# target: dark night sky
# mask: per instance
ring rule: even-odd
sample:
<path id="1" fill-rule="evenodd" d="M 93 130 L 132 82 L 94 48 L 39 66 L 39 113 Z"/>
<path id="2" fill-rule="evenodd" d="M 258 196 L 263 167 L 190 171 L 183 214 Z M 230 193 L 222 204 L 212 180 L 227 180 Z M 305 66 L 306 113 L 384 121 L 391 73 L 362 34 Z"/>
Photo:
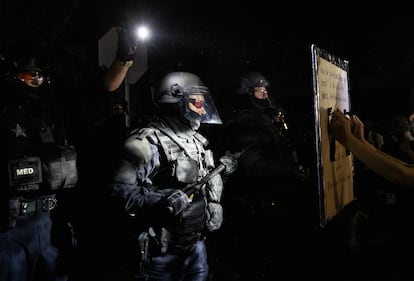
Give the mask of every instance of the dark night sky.
<path id="1" fill-rule="evenodd" d="M 269 1 L 234 2 L 214 1 L 70 1 L 60 1 L 40 0 L 35 3 L 15 3 L 16 1 L 6 0 L 2 5 L 2 19 L 0 27 L 2 47 L 6 49 L 21 42 L 39 42 L 48 48 L 54 57 L 69 53 L 93 64 L 97 64 L 97 41 L 109 28 L 118 24 L 123 17 L 136 22 L 145 21 L 154 31 L 153 39 L 148 44 L 150 73 L 172 68 L 194 71 L 216 92 L 223 91 L 236 74 L 246 69 L 256 69 L 266 75 L 271 82 L 273 94 L 286 102 L 298 102 L 303 98 L 305 103 L 312 99 L 310 45 L 315 44 L 350 63 L 350 93 L 353 107 L 362 114 L 380 114 L 386 109 L 408 111 L 408 97 L 411 90 L 411 78 L 413 74 L 414 52 L 412 34 L 414 18 L 402 8 L 395 12 L 383 3 L 365 10 L 356 5 L 342 8 L 327 6 L 320 8 L 301 7 L 298 3 L 292 2 L 280 4 Z M 225 102 L 226 98 L 219 96 L 217 100 Z M 65 67 L 72 72 L 76 66 Z M 84 47 L 84 52 L 78 51 L 79 46 Z"/>
<path id="2" fill-rule="evenodd" d="M 365 10 L 356 5 L 342 8 L 326 6 L 322 8 L 302 8 L 295 2 L 280 4 L 264 1 L 225 3 L 221 1 L 132 1 L 126 13 L 120 7 L 118 16 L 125 15 L 149 22 L 155 32 L 153 41 L 148 44 L 152 61 L 150 67 L 154 68 L 158 65 L 181 65 L 195 71 L 208 79 L 215 76 L 222 78 L 216 83 L 223 83 L 227 78 L 231 79 L 233 74 L 246 69 L 254 69 L 264 72 L 272 83 L 275 95 L 285 98 L 311 95 L 311 80 L 310 47 L 313 43 L 350 63 L 350 94 L 357 110 L 366 111 L 370 108 L 377 114 L 394 106 L 393 111 L 408 111 L 408 97 L 411 91 L 411 80 L 414 68 L 414 46 L 411 34 L 414 27 L 414 18 L 402 9 L 395 13 L 388 5 L 380 4 Z M 107 8 L 101 5 L 102 15 L 108 14 Z M 106 25 L 110 26 L 110 21 L 107 21 L 99 27 Z M 109 19 L 111 15 L 102 17 Z"/>

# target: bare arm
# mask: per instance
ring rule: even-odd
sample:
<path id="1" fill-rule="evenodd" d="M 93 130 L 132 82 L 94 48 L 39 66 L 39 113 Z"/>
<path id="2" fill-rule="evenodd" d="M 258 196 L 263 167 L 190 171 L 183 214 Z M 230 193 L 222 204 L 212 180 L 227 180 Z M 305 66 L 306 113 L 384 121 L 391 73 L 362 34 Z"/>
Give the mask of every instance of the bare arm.
<path id="1" fill-rule="evenodd" d="M 362 162 L 370 169 L 379 175 L 393 183 L 414 189 L 414 166 L 404 162 L 387 154 L 382 151 L 377 149 L 362 137 L 363 125 L 361 121 L 355 116 L 351 116 L 349 120 L 341 111 L 335 111 L 333 114 L 330 125 L 330 132 L 333 137 L 343 145 L 357 158 Z"/>
<path id="2" fill-rule="evenodd" d="M 120 87 L 126 76 L 128 70 L 130 66 L 130 64 L 122 62 L 117 59 L 114 60 L 114 61 L 106 72 L 104 78 L 104 87 L 107 91 L 112 92 L 116 90 Z"/>
<path id="3" fill-rule="evenodd" d="M 135 40 L 126 29 L 118 28 L 117 33 L 118 37 L 116 57 L 111 65 L 105 74 L 104 79 L 104 87 L 107 91 L 112 92 L 116 90 L 120 87 L 126 76 L 127 72 L 129 68 L 132 64 L 135 57 L 136 53 L 137 44 Z"/>

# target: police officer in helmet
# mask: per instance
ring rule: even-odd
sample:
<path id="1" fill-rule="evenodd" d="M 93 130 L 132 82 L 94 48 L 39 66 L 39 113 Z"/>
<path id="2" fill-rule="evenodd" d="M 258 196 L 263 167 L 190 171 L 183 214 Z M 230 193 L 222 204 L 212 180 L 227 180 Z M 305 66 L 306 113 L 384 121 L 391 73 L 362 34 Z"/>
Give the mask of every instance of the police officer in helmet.
<path id="1" fill-rule="evenodd" d="M 64 244 L 60 237 L 55 241 L 54 228 L 62 224 L 70 232 L 70 223 L 65 221 L 56 221 L 55 217 L 61 210 L 59 206 L 63 206 L 61 199 L 62 191 L 73 188 L 77 180 L 76 154 L 73 148 L 66 143 L 60 122 L 53 113 L 53 107 L 51 103 L 50 82 L 44 70 L 40 65 L 36 56 L 21 54 L 16 60 L 2 56 L 1 67 L 0 124 L 0 198 L 1 202 L 0 219 L 0 280 L 67 280 L 67 268 L 62 267 L 62 257 L 58 247 Z"/>
<path id="2" fill-rule="evenodd" d="M 196 183 L 208 176 L 215 166 L 213 154 L 207 147 L 208 143 L 207 139 L 197 132 L 201 123 L 220 124 L 221 121 L 208 89 L 197 75 L 187 72 L 171 72 L 163 77 L 154 95 L 154 101 L 159 111 L 144 127 L 135 129 L 126 140 L 121 161 L 111 184 L 111 196 L 114 202 L 131 221 L 131 229 L 135 230 L 142 250 L 149 249 L 134 266 L 141 264 L 139 275 L 148 280 L 206 280 L 209 274 L 205 241 L 207 234 L 220 228 L 223 218 L 221 202 L 223 183 L 221 174 L 215 174 L 204 184 L 191 188 Z M 225 172 L 232 172 L 237 161 L 227 161 Z"/>
<path id="3" fill-rule="evenodd" d="M 223 205 L 226 211 L 222 230 L 223 244 L 221 248 L 227 257 L 222 268 L 225 280 L 232 280 L 241 276 L 239 280 L 254 280 L 271 279 L 272 264 L 281 252 L 281 248 L 285 243 L 285 238 L 290 235 L 289 222 L 294 216 L 289 216 L 298 204 L 295 200 L 295 194 L 301 187 L 305 174 L 300 170 L 296 152 L 288 137 L 288 127 L 284 118 L 285 112 L 283 108 L 275 102 L 270 94 L 270 84 L 263 74 L 256 71 L 250 71 L 242 75 L 236 82 L 235 89 L 232 95 L 232 111 L 217 134 L 217 151 L 245 151 L 238 160 L 238 169 L 228 177 L 224 191 L 224 197 Z"/>

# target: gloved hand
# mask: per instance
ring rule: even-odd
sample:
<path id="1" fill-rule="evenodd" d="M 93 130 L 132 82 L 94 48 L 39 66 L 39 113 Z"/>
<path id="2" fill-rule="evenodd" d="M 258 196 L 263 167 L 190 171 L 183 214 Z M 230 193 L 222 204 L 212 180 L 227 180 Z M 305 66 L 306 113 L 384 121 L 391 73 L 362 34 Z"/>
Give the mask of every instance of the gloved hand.
<path id="1" fill-rule="evenodd" d="M 118 43 L 117 47 L 116 58 L 120 61 L 124 62 L 133 60 L 135 57 L 137 45 L 137 41 L 133 37 L 128 30 L 124 28 L 120 28 L 118 31 Z"/>
<path id="2" fill-rule="evenodd" d="M 232 173 L 237 169 L 238 165 L 237 159 L 238 159 L 241 153 L 236 153 L 232 154 L 228 151 L 226 151 L 225 155 L 220 158 L 219 161 L 219 162 L 225 166 L 225 170 L 223 172 L 224 175 L 228 175 Z"/>
<path id="3" fill-rule="evenodd" d="M 162 197 L 160 201 L 156 204 L 158 208 L 160 208 L 168 210 L 169 212 L 175 216 L 179 214 L 187 207 L 190 202 L 188 197 L 186 193 L 185 193 L 181 190 L 178 189 Z"/>

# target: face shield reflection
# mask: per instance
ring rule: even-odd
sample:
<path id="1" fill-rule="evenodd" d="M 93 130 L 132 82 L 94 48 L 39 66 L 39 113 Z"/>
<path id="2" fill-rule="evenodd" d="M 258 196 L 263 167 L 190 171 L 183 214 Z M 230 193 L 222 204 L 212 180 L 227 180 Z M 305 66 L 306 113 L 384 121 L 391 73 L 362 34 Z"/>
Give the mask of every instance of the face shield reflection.
<path id="1" fill-rule="evenodd" d="M 201 116 L 200 123 L 209 124 L 222 124 L 222 121 L 218 113 L 217 109 L 211 96 L 208 92 L 203 94 L 193 94 L 189 95 L 189 109 L 194 112 Z"/>
<path id="2" fill-rule="evenodd" d="M 206 113 L 205 108 L 204 110 L 205 100 L 203 95 L 190 95 L 188 99 L 189 101 L 188 106 L 190 110 L 201 116 L 205 115 Z"/>
<path id="3" fill-rule="evenodd" d="M 25 71 L 18 73 L 17 78 L 28 86 L 35 88 L 36 88 L 42 85 L 45 79 L 44 75 L 41 72 L 37 71 Z"/>

